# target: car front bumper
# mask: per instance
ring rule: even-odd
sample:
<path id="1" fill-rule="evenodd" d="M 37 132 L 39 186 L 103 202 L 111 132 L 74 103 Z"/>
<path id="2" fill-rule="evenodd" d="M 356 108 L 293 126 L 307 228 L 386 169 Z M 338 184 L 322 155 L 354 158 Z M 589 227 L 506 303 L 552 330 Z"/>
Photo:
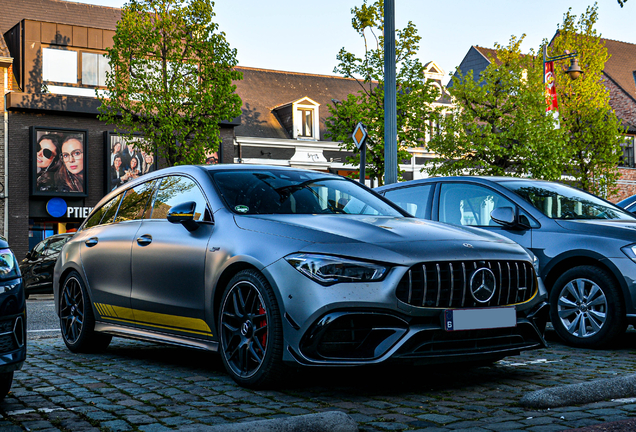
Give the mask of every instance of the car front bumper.
<path id="1" fill-rule="evenodd" d="M 14 280 L 6 282 L 0 282 L 0 373 L 12 372 L 21 368 L 26 358 L 26 312 L 24 292 L 23 286 L 21 280 Z"/>
<path id="2" fill-rule="evenodd" d="M 464 362 L 495 359 L 517 354 L 524 350 L 542 348 L 546 346 L 543 334 L 548 313 L 545 289 L 540 279 L 535 295 L 525 302 L 507 307 L 513 308 L 516 321 L 510 326 L 502 328 L 480 328 L 458 331 L 446 331 L 444 318 L 447 308 L 414 307 L 397 300 L 396 287 L 408 268 L 398 266 L 392 269 L 383 281 L 371 283 L 347 283 L 324 286 L 314 282 L 297 271 L 283 259 L 266 269 L 268 275 L 279 291 L 285 343 L 283 358 L 287 363 L 309 365 L 353 365 L 376 364 L 391 361 L 402 361 L 412 363 Z"/>

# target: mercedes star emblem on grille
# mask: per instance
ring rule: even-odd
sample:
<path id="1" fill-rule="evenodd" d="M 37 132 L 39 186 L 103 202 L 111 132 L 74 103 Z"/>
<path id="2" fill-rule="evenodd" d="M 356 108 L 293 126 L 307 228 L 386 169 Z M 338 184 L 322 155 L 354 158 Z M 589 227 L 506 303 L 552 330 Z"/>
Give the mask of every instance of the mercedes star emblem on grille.
<path id="1" fill-rule="evenodd" d="M 470 280 L 470 290 L 473 297 L 478 303 L 485 303 L 489 302 L 495 293 L 496 285 L 496 281 L 494 273 L 489 269 L 484 267 L 476 270 L 473 274 Z"/>

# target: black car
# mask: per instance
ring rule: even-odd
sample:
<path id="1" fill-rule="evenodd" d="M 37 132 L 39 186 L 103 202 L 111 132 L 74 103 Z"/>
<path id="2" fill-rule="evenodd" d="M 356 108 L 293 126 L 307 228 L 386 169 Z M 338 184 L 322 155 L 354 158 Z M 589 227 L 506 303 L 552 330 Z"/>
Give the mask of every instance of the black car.
<path id="1" fill-rule="evenodd" d="M 14 371 L 21 368 L 26 358 L 26 305 L 23 285 L 17 261 L 5 238 L 0 236 L 0 401 L 7 395 L 11 387 Z"/>
<path id="2" fill-rule="evenodd" d="M 31 294 L 40 294 L 53 293 L 53 289 L 52 280 L 54 267 L 58 256 L 64 245 L 73 235 L 73 233 L 65 233 L 51 236 L 40 242 L 32 249 L 20 263 L 20 269 L 25 287 L 25 291 L 27 299 Z"/>
<path id="3" fill-rule="evenodd" d="M 583 191 L 555 182 L 503 177 L 475 177 L 467 176 L 417 180 L 380 187 L 377 191 L 417 217 L 459 225 L 477 227 L 504 235 L 531 250 L 539 259 L 541 277 L 550 293 L 550 315 L 554 329 L 567 343 L 577 346 L 597 347 L 607 343 L 625 331 L 628 324 L 636 324 L 636 217 L 611 203 Z"/>
<path id="4" fill-rule="evenodd" d="M 616 204 L 618 206 L 624 209 L 633 213 L 636 212 L 636 195 L 633 195 L 629 197 L 622 200 Z"/>

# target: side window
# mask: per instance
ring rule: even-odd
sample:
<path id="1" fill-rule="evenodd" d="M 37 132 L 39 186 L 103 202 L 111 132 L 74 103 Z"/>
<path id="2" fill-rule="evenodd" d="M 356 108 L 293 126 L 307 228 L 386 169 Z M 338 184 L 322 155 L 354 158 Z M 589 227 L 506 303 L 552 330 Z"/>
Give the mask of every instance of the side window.
<path id="1" fill-rule="evenodd" d="M 120 222 L 134 220 L 143 219 L 147 206 L 153 191 L 154 181 L 150 181 L 127 190 L 122 201 L 116 218 L 116 222 Z"/>
<path id="2" fill-rule="evenodd" d="M 170 209 L 176 205 L 192 201 L 196 202 L 195 216 L 194 219 L 198 221 L 206 220 L 206 201 L 198 185 L 192 180 L 183 176 L 169 176 L 162 179 L 155 198 L 152 209 L 151 219 L 165 219 Z"/>
<path id="3" fill-rule="evenodd" d="M 64 245 L 70 238 L 71 237 L 65 237 L 63 238 L 54 240 L 49 243 L 45 252 L 46 255 L 54 255 L 59 253 Z"/>
<path id="4" fill-rule="evenodd" d="M 112 203 L 104 214 L 100 224 L 104 224 L 113 223 L 118 209 L 121 201 L 124 194 L 120 192 L 115 199 L 113 199 Z"/>
<path id="5" fill-rule="evenodd" d="M 492 220 L 490 216 L 493 209 L 500 207 L 509 207 L 516 208 L 515 204 L 500 194 L 488 188 L 482 186 L 462 183 L 443 183 L 441 187 L 439 209 L 439 221 L 457 225 L 484 226 L 501 226 Z"/>
<path id="6" fill-rule="evenodd" d="M 384 196 L 409 213 L 419 218 L 424 218 L 432 186 L 431 184 L 421 185 L 422 186 L 405 187 L 391 190 L 386 192 Z"/>
<path id="7" fill-rule="evenodd" d="M 93 213 L 90 217 L 86 222 L 83 228 L 87 229 L 100 224 L 101 223 L 108 223 L 107 220 L 110 219 L 109 222 L 112 222 L 118 203 L 121 198 L 122 194 L 120 194 L 115 197 L 103 205 Z M 104 216 L 108 214 L 108 218 Z"/>

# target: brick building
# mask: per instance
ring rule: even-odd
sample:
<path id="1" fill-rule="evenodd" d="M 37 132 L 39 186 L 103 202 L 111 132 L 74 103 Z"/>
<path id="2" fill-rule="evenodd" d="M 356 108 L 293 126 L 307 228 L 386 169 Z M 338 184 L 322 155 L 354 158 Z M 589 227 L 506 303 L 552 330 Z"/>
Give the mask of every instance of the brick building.
<path id="1" fill-rule="evenodd" d="M 636 82 L 636 44 L 607 39 L 603 40 L 610 56 L 606 63 L 603 73 L 604 82 L 609 91 L 610 97 L 610 105 L 615 111 L 618 118 L 622 120 L 622 124 L 626 129 L 621 164 L 618 168 L 621 174 L 621 178 L 618 183 L 620 191 L 618 195 L 610 198 L 615 202 L 632 195 L 636 193 Z M 472 46 L 460 64 L 459 69 L 464 73 L 473 70 L 473 77 L 479 77 L 490 63 L 489 58 L 496 58 L 496 50 L 476 46 Z"/>

